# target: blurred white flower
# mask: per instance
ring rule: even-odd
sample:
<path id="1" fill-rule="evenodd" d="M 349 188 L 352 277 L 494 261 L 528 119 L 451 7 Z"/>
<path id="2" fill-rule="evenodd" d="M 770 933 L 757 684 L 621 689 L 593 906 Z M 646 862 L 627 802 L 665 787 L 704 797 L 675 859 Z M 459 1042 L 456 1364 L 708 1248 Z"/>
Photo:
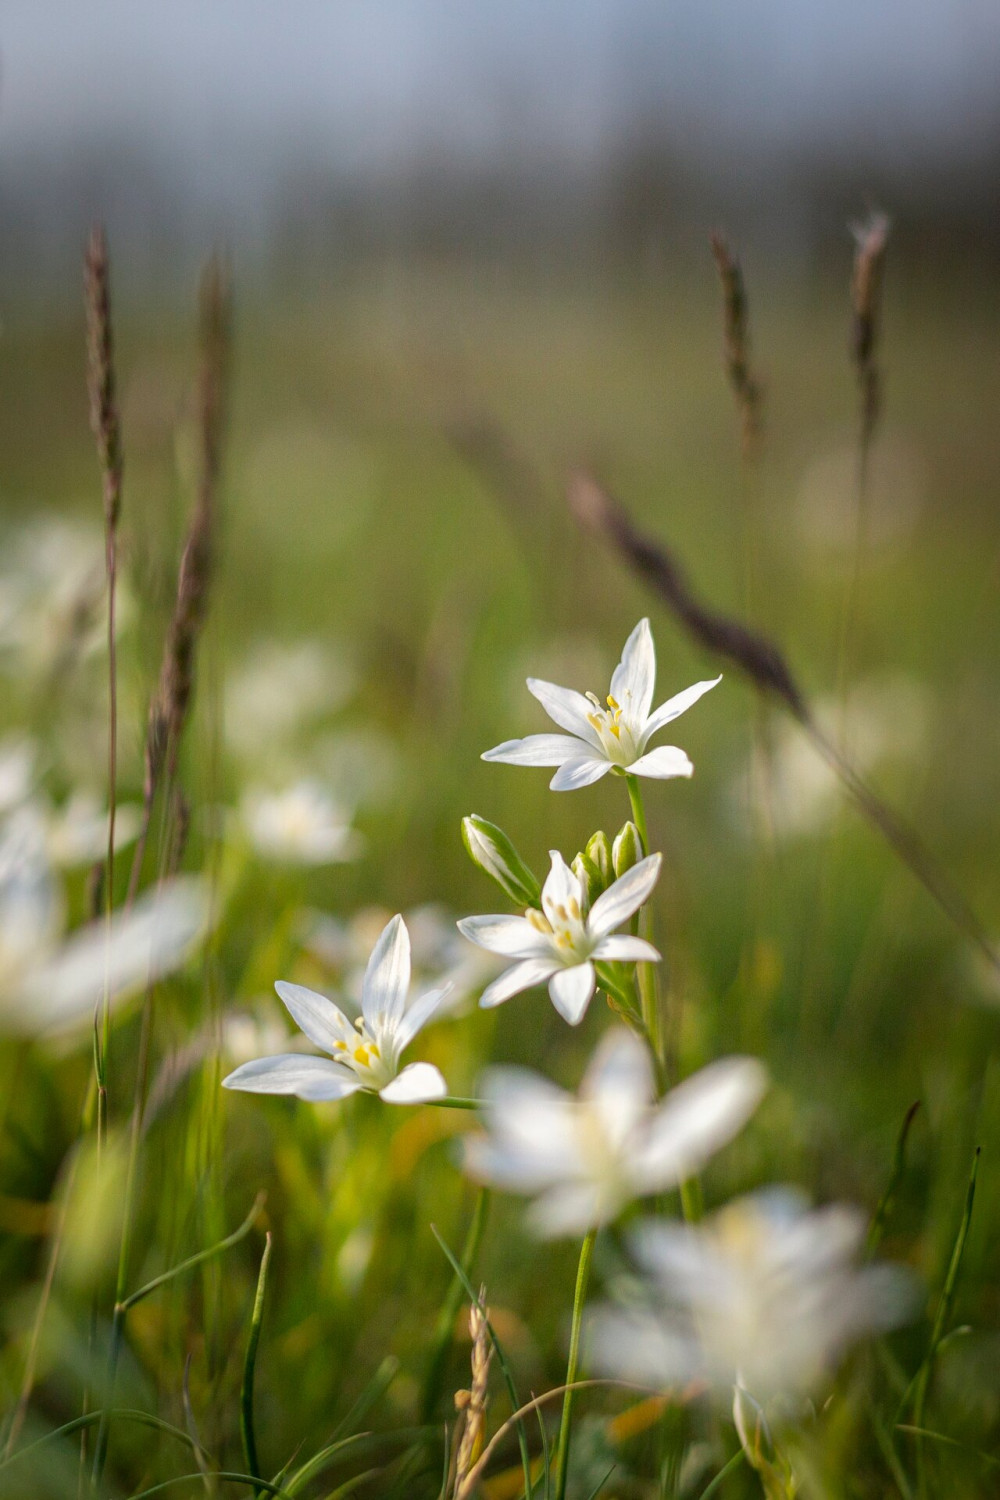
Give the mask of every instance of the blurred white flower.
<path id="1" fill-rule="evenodd" d="M 551 867 L 541 893 L 542 911 L 529 908 L 525 916 L 487 915 L 460 919 L 458 929 L 465 937 L 489 951 L 519 960 L 483 991 L 479 1005 L 490 1008 L 531 987 L 547 982 L 552 1005 L 572 1026 L 581 1022 L 594 992 L 596 980 L 594 961 L 657 962 L 661 956 L 649 942 L 634 936 L 611 934 L 647 901 L 658 879 L 662 857 L 658 853 L 640 861 L 602 893 L 588 912 L 582 884 L 557 851 L 550 851 Z"/>
<path id="2" fill-rule="evenodd" d="M 914 761 L 922 755 L 927 741 L 930 715 L 927 690 L 918 679 L 896 675 L 868 678 L 851 689 L 843 707 L 831 698 L 818 700 L 814 709 L 816 720 L 833 741 L 843 745 L 859 772 L 866 775 L 883 766 Z M 825 829 L 844 795 L 836 774 L 818 754 L 796 725 L 783 721 L 775 726 L 773 746 L 770 756 L 751 781 L 750 773 L 742 773 L 730 787 L 730 805 L 743 831 L 749 833 L 759 822 L 748 814 L 751 800 L 762 799 L 761 816 L 779 838 L 807 837 Z"/>
<path id="3" fill-rule="evenodd" d="M 596 1308 L 590 1320 L 590 1343 L 593 1368 L 661 1386 L 698 1377 L 727 1393 L 735 1387 L 758 1403 L 810 1394 L 829 1376 L 848 1347 L 862 1336 L 892 1327 L 905 1316 L 910 1297 L 910 1280 L 897 1266 L 854 1266 L 865 1232 L 865 1217 L 855 1209 L 838 1205 L 811 1212 L 799 1193 L 782 1188 L 736 1200 L 696 1227 L 648 1219 L 628 1239 L 646 1279 L 618 1304 Z"/>
<path id="4" fill-rule="evenodd" d="M 34 743 L 26 736 L 15 734 L 4 737 L 0 744 L 0 815 L 17 807 L 27 800 L 30 795 L 34 781 L 37 749 Z"/>
<path id="5" fill-rule="evenodd" d="M 533 1230 L 543 1237 L 579 1234 L 613 1220 L 635 1198 L 673 1188 L 694 1174 L 740 1130 L 755 1109 L 766 1087 L 766 1074 L 760 1063 L 744 1056 L 722 1059 L 687 1079 L 656 1105 L 648 1051 L 632 1033 L 617 1027 L 605 1035 L 589 1065 L 576 1098 L 567 1094 L 539 1074 L 517 1068 L 488 1069 L 481 1088 L 486 1134 L 469 1137 L 465 1144 L 465 1168 L 473 1178 L 506 1190 L 536 1196 L 528 1217 Z"/>
<path id="6" fill-rule="evenodd" d="M 269 641 L 256 646 L 251 657 L 228 676 L 225 692 L 225 727 L 227 740 L 240 755 L 259 761 L 262 749 L 271 749 L 293 739 L 304 727 L 330 715 L 346 701 L 355 686 L 354 672 L 347 662 L 318 641 L 306 640 L 291 644 Z"/>
<path id="7" fill-rule="evenodd" d="M 273 1016 L 263 1018 L 249 1011 L 232 1011 L 223 1016 L 221 1031 L 221 1049 L 224 1056 L 232 1063 L 237 1065 L 257 1059 L 263 1054 L 295 1049 L 301 1038 L 288 1035 L 288 1030 L 281 1020 Z"/>
<path id="8" fill-rule="evenodd" d="M 351 827 L 349 813 L 337 804 L 325 787 L 315 781 L 303 780 L 282 791 L 272 792 L 253 787 L 246 792 L 240 807 L 243 824 L 254 847 L 265 858 L 287 863 L 317 865 L 348 861 L 357 857 L 362 849 L 362 839 Z"/>
<path id="9" fill-rule="evenodd" d="M 115 1006 L 184 963 L 206 928 L 209 903 L 203 881 L 192 877 L 178 878 L 144 894 L 129 911 L 114 914 L 109 924 L 95 920 L 60 940 L 61 910 L 52 904 L 36 849 L 21 849 L 12 867 L 0 857 L 0 943 L 5 960 L 0 977 L 0 1028 L 31 1036 L 89 1026 L 107 985 L 110 1000 Z"/>
<path id="10" fill-rule="evenodd" d="M 4 541 L 4 567 L 0 575 L 0 650 L 18 673 L 31 678 L 49 671 L 68 655 L 86 655 L 101 648 L 105 638 L 107 613 L 104 543 L 100 528 L 59 516 L 28 521 Z M 133 611 L 126 581 L 121 578 L 116 605 L 116 624 L 121 631 Z"/>
<path id="11" fill-rule="evenodd" d="M 674 696 L 651 713 L 655 680 L 655 652 L 648 619 L 642 619 L 630 635 L 611 682 L 605 708 L 594 693 L 583 694 L 532 677 L 526 684 L 550 718 L 569 734 L 537 734 L 504 743 L 484 753 L 481 759 L 518 765 L 558 767 L 550 783 L 552 790 L 568 790 L 590 785 L 614 769 L 658 779 L 692 775 L 693 767 L 686 754 L 674 745 L 647 750 L 649 739 L 690 707 L 722 678 L 701 682 Z"/>
<path id="12" fill-rule="evenodd" d="M 48 853 L 46 824 L 37 806 L 27 804 L 12 813 L 0 823 L 0 1027 L 8 1026 L 7 1011 L 15 1006 L 24 980 L 34 966 L 46 962 L 58 944 L 64 921 L 64 907 L 61 890 L 55 879 Z"/>
<path id="13" fill-rule="evenodd" d="M 61 807 L 49 809 L 46 816 L 49 855 L 55 865 L 69 868 L 93 862 L 106 855 L 108 842 L 108 811 L 94 793 L 79 791 L 73 793 Z M 122 804 L 117 807 L 115 819 L 115 851 L 128 846 L 138 835 L 142 819 L 141 808 L 136 804 Z"/>
<path id="14" fill-rule="evenodd" d="M 416 1103 L 444 1097 L 448 1089 L 438 1068 L 423 1062 L 399 1068 L 401 1053 L 439 1010 L 444 992 L 431 991 L 410 1002 L 411 959 L 409 934 L 402 916 L 394 916 L 380 935 L 367 965 L 362 994 L 362 1016 L 353 1022 L 330 999 L 304 987 L 280 981 L 274 986 L 298 1026 L 313 1043 L 331 1056 L 321 1057 L 286 1052 L 245 1063 L 222 1081 L 226 1088 L 269 1094 L 291 1094 L 308 1101 L 339 1100 L 360 1090 L 377 1093 L 390 1103 Z"/>
<path id="15" fill-rule="evenodd" d="M 495 976 L 500 962 L 495 956 L 471 945 L 458 934 L 454 917 L 440 904 L 428 903 L 408 910 L 403 916 L 410 935 L 414 982 L 422 987 L 448 989 L 439 1014 L 453 1016 Z M 391 914 L 385 908 L 371 906 L 360 909 L 347 920 L 315 912 L 304 913 L 304 947 L 335 975 L 345 1001 L 360 1009 L 364 973 L 369 952 Z"/>

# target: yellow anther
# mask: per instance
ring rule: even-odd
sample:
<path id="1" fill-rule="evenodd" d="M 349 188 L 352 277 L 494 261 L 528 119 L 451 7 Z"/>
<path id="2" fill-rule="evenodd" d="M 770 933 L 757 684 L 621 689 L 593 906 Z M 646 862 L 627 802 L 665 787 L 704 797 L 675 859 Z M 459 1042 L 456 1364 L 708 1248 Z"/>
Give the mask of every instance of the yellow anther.
<path id="1" fill-rule="evenodd" d="M 620 726 L 616 723 L 611 723 L 608 727 L 610 731 L 616 738 L 620 740 L 621 732 Z"/>
<path id="2" fill-rule="evenodd" d="M 345 1052 L 348 1050 L 346 1042 L 339 1040 L 334 1043 L 334 1050 Z"/>
<path id="3" fill-rule="evenodd" d="M 598 712 L 602 712 L 602 707 L 599 699 L 596 694 L 588 691 L 585 695 L 587 699 L 591 702 L 598 711 Z"/>
<path id="4" fill-rule="evenodd" d="M 533 908 L 528 908 L 525 912 L 526 920 L 538 931 L 546 934 L 551 933 L 551 927 L 548 921 L 542 912 Z"/>
<path id="5" fill-rule="evenodd" d="M 587 715 L 588 722 L 596 729 L 600 731 L 602 724 L 602 720 L 597 713 Z"/>
<path id="6" fill-rule="evenodd" d="M 569 913 L 577 921 L 581 920 L 581 910 L 579 902 L 574 896 L 569 903 Z"/>
<path id="7" fill-rule="evenodd" d="M 619 712 L 621 711 L 619 705 L 612 695 L 607 695 L 607 705 L 613 710 Z"/>
<path id="8" fill-rule="evenodd" d="M 367 1066 L 368 1062 L 368 1047 L 363 1045 L 355 1049 L 353 1056 L 354 1061 L 362 1066 Z"/>

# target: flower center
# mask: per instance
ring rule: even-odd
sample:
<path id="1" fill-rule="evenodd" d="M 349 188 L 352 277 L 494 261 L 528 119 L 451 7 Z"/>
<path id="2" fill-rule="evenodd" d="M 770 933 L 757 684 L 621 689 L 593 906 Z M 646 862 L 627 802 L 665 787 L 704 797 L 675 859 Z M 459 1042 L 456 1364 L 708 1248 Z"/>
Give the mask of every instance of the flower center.
<path id="1" fill-rule="evenodd" d="M 393 1068 L 383 1055 L 379 1042 L 367 1031 L 363 1018 L 358 1018 L 354 1023 L 359 1035 L 353 1044 L 338 1040 L 334 1045 L 334 1060 L 353 1070 L 365 1088 L 376 1090 L 381 1088 L 393 1077 Z"/>
<path id="2" fill-rule="evenodd" d="M 627 765 L 637 758 L 637 745 L 630 725 L 623 709 L 611 695 L 606 696 L 606 709 L 595 694 L 588 692 L 586 696 L 593 706 L 593 711 L 587 715 L 588 721 L 597 732 L 608 759 L 615 765 Z"/>
<path id="3" fill-rule="evenodd" d="M 573 966 L 588 959 L 593 945 L 587 930 L 586 923 L 579 901 L 576 897 L 570 897 L 566 903 L 551 904 L 548 915 L 537 909 L 529 908 L 525 911 L 526 918 L 533 927 L 549 939 L 557 958 L 568 966 Z"/>

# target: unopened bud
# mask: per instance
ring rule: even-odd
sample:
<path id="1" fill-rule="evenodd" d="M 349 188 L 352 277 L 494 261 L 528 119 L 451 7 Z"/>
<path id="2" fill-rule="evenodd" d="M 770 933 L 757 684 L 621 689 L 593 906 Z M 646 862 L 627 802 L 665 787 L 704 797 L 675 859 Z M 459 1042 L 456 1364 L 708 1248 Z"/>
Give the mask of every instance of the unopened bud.
<path id="1" fill-rule="evenodd" d="M 588 912 L 596 899 L 602 894 L 604 887 L 599 870 L 583 851 L 576 855 L 571 863 L 571 869 L 581 884 L 585 905 Z"/>
<path id="2" fill-rule="evenodd" d="M 612 861 L 615 877 L 619 878 L 646 856 L 639 830 L 634 822 L 627 821 L 617 835 L 612 846 Z"/>
<path id="3" fill-rule="evenodd" d="M 471 859 L 483 872 L 492 878 L 519 908 L 540 906 L 541 890 L 539 882 L 520 856 L 509 838 L 499 827 L 476 815 L 469 815 L 462 820 L 463 841 Z"/>
<path id="4" fill-rule="evenodd" d="M 588 841 L 585 851 L 586 855 L 596 868 L 599 874 L 602 884 L 601 889 L 606 889 L 613 881 L 612 848 L 607 836 L 603 831 L 597 831 Z"/>

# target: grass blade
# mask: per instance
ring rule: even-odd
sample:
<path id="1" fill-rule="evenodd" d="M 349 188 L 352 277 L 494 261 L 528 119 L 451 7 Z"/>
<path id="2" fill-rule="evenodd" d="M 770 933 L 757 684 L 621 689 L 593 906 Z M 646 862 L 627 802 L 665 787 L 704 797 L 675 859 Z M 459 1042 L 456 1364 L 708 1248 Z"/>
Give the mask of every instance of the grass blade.
<path id="1" fill-rule="evenodd" d="M 241 1432 L 247 1468 L 255 1477 L 260 1477 L 260 1467 L 258 1458 L 254 1425 L 253 1399 L 255 1367 L 262 1322 L 267 1277 L 273 1243 L 272 1234 L 267 1232 L 261 1260 L 244 1365 L 241 1393 Z"/>

